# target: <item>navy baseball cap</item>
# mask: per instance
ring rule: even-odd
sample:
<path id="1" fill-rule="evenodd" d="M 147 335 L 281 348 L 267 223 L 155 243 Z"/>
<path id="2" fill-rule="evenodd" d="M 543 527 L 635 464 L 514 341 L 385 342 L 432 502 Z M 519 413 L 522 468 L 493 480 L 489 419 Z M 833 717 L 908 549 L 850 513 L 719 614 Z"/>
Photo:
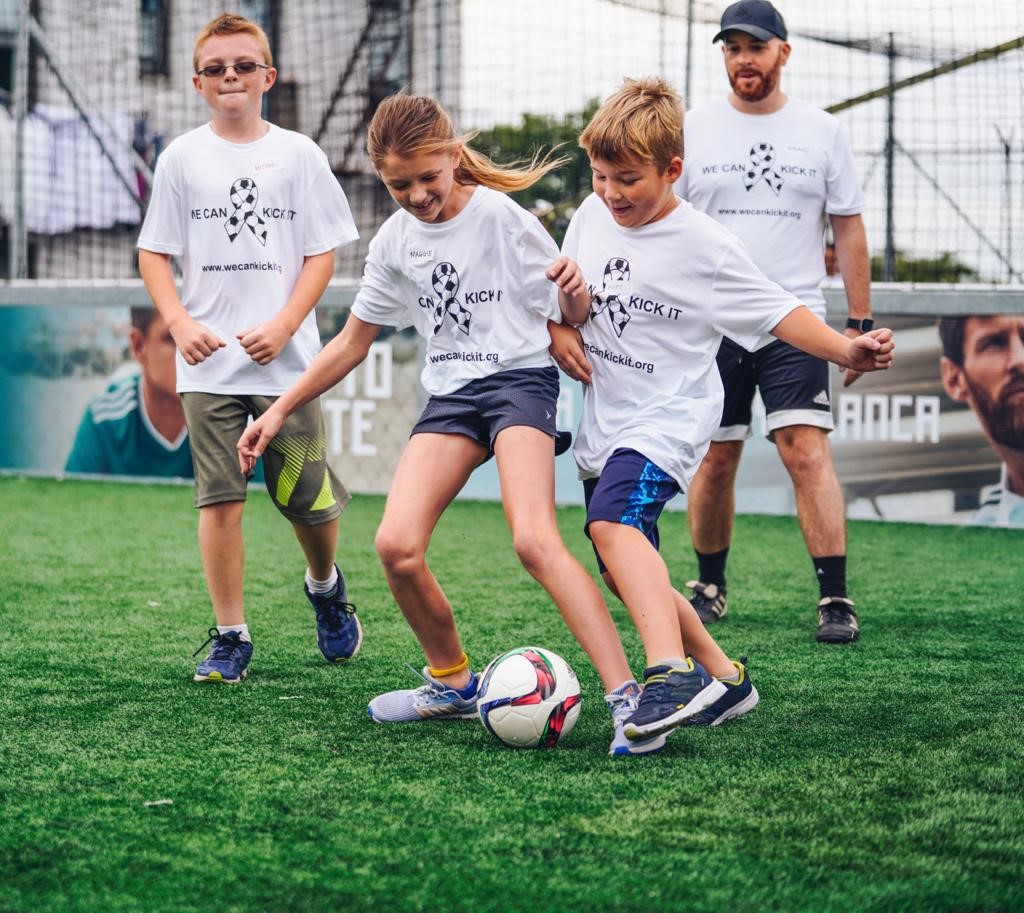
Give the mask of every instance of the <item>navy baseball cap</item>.
<path id="1" fill-rule="evenodd" d="M 723 40 L 727 31 L 741 31 L 763 41 L 767 41 L 774 37 L 787 40 L 787 29 L 782 16 L 768 0 L 740 0 L 726 8 L 721 18 L 720 31 L 713 39 L 713 43 Z"/>

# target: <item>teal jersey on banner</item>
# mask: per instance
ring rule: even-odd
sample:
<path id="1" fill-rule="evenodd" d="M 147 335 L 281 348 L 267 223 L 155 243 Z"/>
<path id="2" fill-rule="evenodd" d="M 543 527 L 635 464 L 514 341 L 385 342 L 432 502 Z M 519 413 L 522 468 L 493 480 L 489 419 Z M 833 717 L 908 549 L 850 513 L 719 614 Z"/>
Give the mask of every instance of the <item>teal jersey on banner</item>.
<path id="1" fill-rule="evenodd" d="M 116 381 L 90 403 L 78 429 L 65 469 L 70 472 L 137 476 L 194 478 L 194 474 L 187 435 L 184 430 L 176 442 L 168 441 L 160 436 L 145 413 L 140 386 L 141 375 L 134 375 Z"/>

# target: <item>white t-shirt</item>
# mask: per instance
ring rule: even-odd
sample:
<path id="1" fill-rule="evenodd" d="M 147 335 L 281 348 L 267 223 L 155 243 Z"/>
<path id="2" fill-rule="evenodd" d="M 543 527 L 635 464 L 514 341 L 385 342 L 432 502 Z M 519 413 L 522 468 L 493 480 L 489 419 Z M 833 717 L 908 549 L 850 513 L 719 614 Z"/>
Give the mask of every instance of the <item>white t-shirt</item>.
<path id="1" fill-rule="evenodd" d="M 265 136 L 249 144 L 234 144 L 218 137 L 207 124 L 176 138 L 158 159 L 152 197 L 137 245 L 142 249 L 182 257 L 183 276 L 182 303 L 190 315 L 228 343 L 199 365 L 189 366 L 179 352 L 177 358 L 177 391 L 279 395 L 292 385 L 320 350 L 320 342 L 313 310 L 275 360 L 263 367 L 250 360 L 235 334 L 272 318 L 286 305 L 306 256 L 327 252 L 359 237 L 346 198 L 323 152 L 306 136 L 271 125 Z"/>
<path id="2" fill-rule="evenodd" d="M 980 525 L 1019 528 L 1024 529 L 1024 497 L 1011 491 L 1008 486 L 1007 467 L 1005 463 L 1001 466 L 1001 478 L 998 484 L 986 490 L 983 496 L 983 503 L 970 520 L 971 524 Z"/>
<path id="3" fill-rule="evenodd" d="M 740 113 L 725 99 L 703 104 L 687 114 L 684 123 L 685 153 L 683 173 L 675 188 L 679 194 L 738 236 L 765 275 L 799 298 L 824 320 L 826 306 L 820 285 L 825 276 L 823 241 L 826 214 L 851 215 L 862 213 L 864 202 L 848 142 L 839 119 L 810 105 L 789 98 L 782 109 L 766 116 Z"/>
<path id="4" fill-rule="evenodd" d="M 387 220 L 370 243 L 361 286 L 351 312 L 365 322 L 402 328 L 411 325 L 427 340 L 425 366 L 421 376 L 422 385 L 432 395 L 450 394 L 473 380 L 501 371 L 554 365 L 549 353 L 548 319 L 560 320 L 556 288 L 545 276 L 545 271 L 558 256 L 558 249 L 539 221 L 504 194 L 478 185 L 461 213 L 442 223 L 423 223 L 402 209 Z"/>
<path id="5" fill-rule="evenodd" d="M 609 456 L 617 448 L 634 448 L 660 467 L 686 489 L 708 447 L 712 433 L 719 425 L 723 403 L 723 390 L 715 359 L 723 334 L 752 351 L 773 340 L 768 332 L 801 302 L 762 275 L 735 236 L 684 201 L 665 218 L 638 228 L 620 228 L 596 194 L 584 200 L 570 222 L 562 252 L 579 263 L 593 294 L 590 317 L 581 328 L 586 352 L 593 371 L 592 382 L 584 388 L 583 414 L 573 451 L 583 479 L 600 475 Z"/>

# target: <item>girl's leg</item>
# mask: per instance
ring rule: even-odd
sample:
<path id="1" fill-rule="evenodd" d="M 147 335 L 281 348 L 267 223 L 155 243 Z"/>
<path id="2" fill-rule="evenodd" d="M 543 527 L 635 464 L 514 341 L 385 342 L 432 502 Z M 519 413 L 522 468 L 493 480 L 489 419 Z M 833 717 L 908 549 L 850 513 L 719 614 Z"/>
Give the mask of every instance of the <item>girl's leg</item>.
<path id="1" fill-rule="evenodd" d="M 517 554 L 528 572 L 544 587 L 558 607 L 569 629 L 588 655 L 609 693 L 633 677 L 617 630 L 595 582 L 565 546 L 556 524 L 554 505 L 554 474 L 553 441 L 546 433 L 530 426 L 512 426 L 502 430 L 496 437 L 495 448 L 504 508 Z"/>
<path id="2" fill-rule="evenodd" d="M 428 662 L 433 668 L 448 668 L 460 664 L 463 652 L 450 604 L 426 563 L 425 554 L 432 533 L 442 513 L 463 486 L 471 473 L 487 457 L 485 448 L 469 438 L 458 434 L 420 433 L 412 436 L 400 460 L 393 479 L 375 542 L 392 593 L 424 651 Z M 438 680 L 457 688 L 463 688 L 470 680 L 469 670 L 463 670 L 450 676 L 439 676 Z"/>

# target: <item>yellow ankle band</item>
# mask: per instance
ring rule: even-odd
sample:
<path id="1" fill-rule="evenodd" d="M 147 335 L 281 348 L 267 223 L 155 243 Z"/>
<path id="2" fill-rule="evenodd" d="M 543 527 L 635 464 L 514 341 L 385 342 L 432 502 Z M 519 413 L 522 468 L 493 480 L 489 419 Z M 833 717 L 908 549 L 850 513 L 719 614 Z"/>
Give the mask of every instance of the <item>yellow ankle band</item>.
<path id="1" fill-rule="evenodd" d="M 463 671 L 469 668 L 469 660 L 468 655 L 464 652 L 459 663 L 447 668 L 440 668 L 428 667 L 428 674 L 434 678 L 439 678 L 449 676 Z"/>

